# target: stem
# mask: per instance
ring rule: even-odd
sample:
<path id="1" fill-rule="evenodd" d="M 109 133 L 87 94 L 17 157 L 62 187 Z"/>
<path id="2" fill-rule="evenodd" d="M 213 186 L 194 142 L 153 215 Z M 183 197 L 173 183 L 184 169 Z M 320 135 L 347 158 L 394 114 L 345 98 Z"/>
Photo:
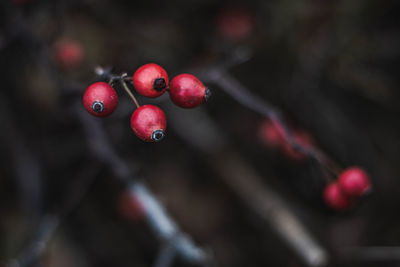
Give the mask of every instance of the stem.
<path id="1" fill-rule="evenodd" d="M 160 251 L 155 263 L 154 263 L 153 267 L 168 267 L 172 266 L 173 261 L 176 253 L 176 251 L 172 243 L 170 242 L 165 244 L 164 244 Z"/>
<path id="2" fill-rule="evenodd" d="M 140 106 L 137 100 L 131 91 L 126 84 L 126 82 L 124 78 L 125 78 L 126 74 L 126 73 L 122 74 L 121 77 L 120 82 L 122 86 L 126 92 L 128 94 L 135 104 L 137 108 L 140 108 Z"/>
<path id="3" fill-rule="evenodd" d="M 305 266 L 316 267 L 326 266 L 329 262 L 329 253 L 315 238 L 310 230 L 299 220 L 294 209 L 270 186 L 265 181 L 267 177 L 263 177 L 248 163 L 244 159 L 238 152 L 231 148 L 230 140 L 219 127 L 219 125 L 200 109 L 195 110 L 188 115 L 172 107 L 172 103 L 164 106 L 172 116 L 171 126 L 181 138 L 209 157 L 207 162 L 230 189 L 250 210 L 266 223 L 269 231 L 270 227 L 277 233 L 302 260 L 305 264 Z M 201 122 L 201 123 L 192 124 L 193 120 Z"/>
<path id="4" fill-rule="evenodd" d="M 287 125 L 280 110 L 257 96 L 252 94 L 249 90 L 225 70 L 217 67 L 211 69 L 204 75 L 204 79 L 215 83 L 220 86 L 223 91 L 224 91 L 240 104 L 268 118 L 282 127 L 284 136 L 288 143 L 293 149 L 297 150 L 316 161 L 320 165 L 324 167 L 337 176 L 341 171 L 341 169 L 338 164 L 333 161 L 328 155 L 316 147 L 308 147 L 303 145 L 295 140 L 293 134 Z"/>
<path id="5" fill-rule="evenodd" d="M 87 115 L 81 112 L 81 103 L 77 103 L 73 106 L 73 110 L 77 115 L 78 119 L 80 120 L 91 149 L 94 158 L 108 166 L 115 175 L 129 187 L 130 193 L 135 195 L 143 205 L 150 228 L 157 237 L 164 242 L 172 244 L 177 254 L 185 260 L 191 263 L 206 263 L 212 260 L 206 250 L 201 248 L 196 245 L 190 236 L 183 232 L 175 221 L 167 212 L 162 204 L 147 187 L 146 185 L 139 181 L 138 176 L 131 172 L 129 165 L 118 155 L 107 136 L 103 126 L 99 121 L 93 120 Z"/>
<path id="6" fill-rule="evenodd" d="M 111 69 L 105 69 L 99 66 L 95 68 L 95 72 L 98 76 L 102 76 L 109 80 L 108 81 L 108 82 L 111 86 L 114 81 L 119 80 L 122 86 L 126 92 L 133 101 L 138 109 L 140 106 L 137 100 L 131 91 L 126 84 L 127 81 L 131 81 L 133 79 L 130 77 L 128 77 L 127 73 L 123 73 L 123 74 L 119 76 L 111 73 Z"/>

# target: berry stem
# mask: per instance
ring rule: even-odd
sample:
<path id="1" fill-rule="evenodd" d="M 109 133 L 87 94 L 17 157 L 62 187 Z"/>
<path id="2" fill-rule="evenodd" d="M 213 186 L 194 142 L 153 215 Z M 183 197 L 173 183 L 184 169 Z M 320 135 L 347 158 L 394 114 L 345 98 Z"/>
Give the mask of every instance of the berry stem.
<path id="1" fill-rule="evenodd" d="M 123 74 L 119 76 L 111 73 L 111 69 L 106 69 L 102 67 L 99 66 L 95 68 L 95 73 L 99 76 L 105 77 L 108 81 L 109 84 L 112 85 L 114 81 L 119 80 L 122 86 L 126 92 L 128 94 L 135 104 L 138 109 L 140 106 L 137 100 L 131 91 L 126 84 L 127 81 L 132 81 L 132 78 L 128 77 L 127 73 L 123 73 Z"/>
<path id="2" fill-rule="evenodd" d="M 323 156 L 322 159 L 323 162 L 326 167 L 330 171 L 337 177 L 343 172 L 343 168 L 341 166 L 331 159 L 325 156 Z"/>
<path id="3" fill-rule="evenodd" d="M 126 92 L 128 94 L 135 104 L 138 109 L 140 106 L 136 98 L 126 84 L 125 77 L 126 75 L 127 77 L 126 73 L 122 74 L 121 77 L 120 82 L 122 86 Z"/>
<path id="4" fill-rule="evenodd" d="M 280 110 L 257 96 L 252 94 L 251 92 L 223 68 L 215 67 L 208 70 L 204 75 L 204 80 L 208 80 L 210 82 L 215 82 L 224 91 L 240 104 L 266 117 L 278 124 L 282 127 L 285 138 L 292 148 L 299 151 L 304 154 L 313 159 L 319 164 L 335 174 L 340 173 L 341 168 L 325 153 L 321 150 L 315 147 L 307 147 L 299 143 L 295 140 L 293 135 L 286 123 Z"/>

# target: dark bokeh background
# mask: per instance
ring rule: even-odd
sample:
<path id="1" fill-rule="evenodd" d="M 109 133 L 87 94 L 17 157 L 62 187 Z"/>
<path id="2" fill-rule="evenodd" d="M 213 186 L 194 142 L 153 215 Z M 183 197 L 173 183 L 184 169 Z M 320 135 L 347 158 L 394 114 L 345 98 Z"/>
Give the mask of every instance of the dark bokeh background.
<path id="1" fill-rule="evenodd" d="M 61 214 L 80 191 L 85 191 L 81 199 L 61 222 L 43 255 L 32 265 L 53 266 L 152 266 L 160 245 L 144 221 L 132 223 L 123 218 L 116 208 L 118 196 L 125 187 L 103 163 L 92 156 L 82 124 L 77 118 L 76 103 L 80 103 L 84 88 L 96 78 L 93 71 L 95 66 L 113 66 L 116 73 L 127 72 L 130 76 L 142 63 L 155 62 L 165 67 L 170 76 L 193 69 L 202 70 L 224 64 L 238 51 L 247 51 L 249 59 L 226 70 L 251 91 L 281 109 L 293 124 L 308 131 L 322 149 L 342 166 L 361 165 L 370 173 L 374 191 L 346 213 L 333 212 L 324 205 L 321 197 L 324 181 L 316 162 L 292 163 L 282 155 L 263 146 L 258 138 L 258 129 L 263 117 L 242 106 L 212 83 L 206 84 L 213 89 L 213 98 L 200 108 L 220 129 L 225 141 L 262 177 L 265 184 L 286 200 L 291 210 L 329 252 L 331 266 L 400 266 L 398 253 L 369 259 L 349 256 L 348 251 L 355 247 L 400 246 L 400 179 L 399 78 L 398 74 L 400 43 L 398 12 L 398 1 L 287 0 L 230 2 L 201 0 L 185 1 L 116 1 L 94 0 L 78 1 L 2 0 L 0 6 L 0 117 L 1 121 L 0 144 L 0 260 L 5 264 L 29 244 L 45 214 Z M 167 136 L 161 143 L 153 144 L 144 143 L 134 136 L 129 127 L 129 119 L 134 106 L 119 88 L 120 104 L 115 113 L 102 121 L 110 140 L 118 153 L 149 186 L 186 233 L 190 234 L 196 242 L 212 251 L 219 266 L 304 266 L 302 261 L 268 224 L 251 211 L 219 175 L 212 163 L 213 156 L 194 145 L 179 126 L 179 113 L 186 114 L 186 123 L 199 125 L 198 117 L 187 115 L 193 112 L 173 107 L 165 107 L 169 126 Z M 230 38 L 220 31 L 221 15 L 232 8 L 250 15 L 251 31 L 242 38 Z M 66 67 L 57 62 L 54 45 L 64 39 L 80 42 L 84 51 L 84 60 L 75 67 Z M 138 99 L 142 103 L 158 103 L 170 101 L 165 95 L 160 100 Z M 173 266 L 190 266 L 177 258 Z"/>

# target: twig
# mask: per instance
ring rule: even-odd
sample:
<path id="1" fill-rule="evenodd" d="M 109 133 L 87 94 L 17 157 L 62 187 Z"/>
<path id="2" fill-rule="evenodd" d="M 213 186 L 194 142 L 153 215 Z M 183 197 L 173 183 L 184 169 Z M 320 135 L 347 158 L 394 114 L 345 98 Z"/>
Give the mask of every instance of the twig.
<path id="1" fill-rule="evenodd" d="M 81 173 L 78 178 L 78 184 L 71 186 L 72 190 L 68 195 L 69 197 L 66 202 L 64 208 L 60 210 L 57 214 L 49 214 L 43 217 L 33 239 L 28 244 L 19 254 L 16 258 L 10 260 L 7 266 L 12 267 L 18 266 L 19 267 L 27 266 L 39 259 L 45 250 L 52 236 L 59 226 L 65 219 L 79 204 L 88 191 L 91 184 L 94 182 L 98 168 L 90 167 L 88 170 Z"/>
<path id="2" fill-rule="evenodd" d="M 125 91 L 129 96 L 135 104 L 138 109 L 140 106 L 137 100 L 131 91 L 126 84 L 125 78 L 127 77 L 127 74 L 125 73 L 121 75 L 121 77 L 120 82 Z"/>
<path id="3" fill-rule="evenodd" d="M 43 253 L 45 250 L 49 241 L 53 235 L 54 232 L 59 225 L 60 221 L 58 216 L 48 215 L 43 218 L 41 222 L 34 238 L 23 251 L 19 254 L 17 258 L 10 260 L 6 267 L 19 267 L 28 266 L 35 262 Z"/>
<path id="4" fill-rule="evenodd" d="M 223 68 L 215 67 L 207 70 L 199 74 L 202 76 L 203 80 L 217 84 L 225 92 L 238 102 L 244 106 L 262 115 L 281 126 L 283 131 L 284 136 L 290 146 L 291 145 L 295 151 L 296 150 L 308 156 L 318 162 L 320 166 L 328 170 L 333 174 L 337 174 L 341 169 L 337 163 L 335 162 L 319 149 L 313 146 L 305 146 L 298 142 L 297 142 L 284 119 L 280 110 L 257 96 L 253 94 L 236 79 Z"/>
<path id="5" fill-rule="evenodd" d="M 339 253 L 339 257 L 345 259 L 346 261 L 350 260 L 351 261 L 400 261 L 400 247 L 392 246 L 364 246 L 359 247 L 349 247 L 340 249 Z"/>
<path id="6" fill-rule="evenodd" d="M 325 266 L 328 261 L 327 251 L 321 247 L 304 226 L 284 202 L 279 195 L 272 191 L 268 186 L 261 182 L 261 178 L 250 166 L 245 163 L 243 159 L 233 151 L 229 151 L 222 155 L 218 155 L 212 163 L 227 185 L 247 204 L 249 208 L 263 219 L 268 222 L 271 226 L 301 258 L 308 266 Z"/>
<path id="7" fill-rule="evenodd" d="M 124 90 L 135 104 L 138 109 L 140 106 L 136 98 L 132 92 L 128 87 L 126 83 L 126 82 L 130 81 L 131 83 L 132 79 L 130 76 L 129 78 L 126 72 L 120 75 L 113 74 L 112 72 L 112 68 L 104 68 L 100 66 L 95 67 L 95 72 L 99 79 L 106 79 L 110 85 L 112 85 L 114 81 L 119 81 Z"/>
<path id="8" fill-rule="evenodd" d="M 171 115 L 170 126 L 175 129 L 177 134 L 204 153 L 212 154 L 210 163 L 220 175 L 219 175 L 235 194 L 255 213 L 272 227 L 280 236 L 306 264 L 313 267 L 326 265 L 329 259 L 328 252 L 320 245 L 306 228 L 296 217 L 280 196 L 274 192 L 272 188 L 262 182 L 262 178 L 233 150 L 228 147 L 229 141 L 218 126 L 200 109 L 192 110 L 189 115 L 173 108 L 170 104 L 164 106 Z M 193 118 L 201 118 L 200 123 L 192 124 Z"/>
<path id="9" fill-rule="evenodd" d="M 100 122 L 92 118 L 87 114 L 82 111 L 80 103 L 76 103 L 74 110 L 76 115 L 81 122 L 84 129 L 94 157 L 108 165 L 120 179 L 129 184 L 131 192 L 135 195 L 144 206 L 147 219 L 152 230 L 163 242 L 171 242 L 176 250 L 177 254 L 187 261 L 194 263 L 206 263 L 209 259 L 209 255 L 200 248 L 196 246 L 189 236 L 181 232 L 178 226 L 167 213 L 161 204 L 151 192 L 147 188 L 144 184 L 138 181 L 139 179 L 132 174 L 127 165 L 117 154 L 110 143 Z"/>
<path id="10" fill-rule="evenodd" d="M 138 188 L 142 188 L 140 196 L 143 198 L 142 203 L 149 201 L 157 204 L 148 207 L 147 213 L 152 230 L 159 236 L 168 239 L 164 241 L 171 241 L 172 236 L 166 232 L 167 228 L 157 228 L 162 226 L 155 222 L 162 220 L 168 222 L 174 234 L 173 238 L 173 242 L 178 254 L 187 261 L 197 263 L 204 263 L 210 260 L 209 255 L 200 248 L 198 248 L 188 236 L 180 231 L 178 227 L 165 211 L 150 191 L 145 188 L 147 187 L 139 182 L 134 183 Z M 73 106 L 72 111 L 81 122 L 89 143 L 93 156 L 98 160 L 109 166 L 116 175 L 120 179 L 127 183 L 130 181 L 138 180 L 132 174 L 126 163 L 118 156 L 107 137 L 102 125 L 82 111 L 80 103 L 76 102 Z M 45 43 L 41 43 L 42 53 L 38 60 L 45 63 L 41 65 L 45 73 L 51 81 L 61 89 L 67 95 L 71 93 L 82 92 L 85 87 L 78 84 L 67 82 L 69 83 L 63 83 L 63 77 L 54 72 L 49 59 L 49 50 Z M 111 74 L 111 70 L 107 70 L 100 68 L 96 68 L 95 71 L 101 78 L 105 78 L 111 81 L 116 80 L 131 80 L 125 75 L 118 76 Z M 134 101 L 138 107 L 138 103 Z"/>
<path id="11" fill-rule="evenodd" d="M 172 265 L 175 255 L 176 251 L 174 246 L 170 243 L 166 243 L 168 244 L 164 244 L 161 248 L 158 256 L 153 266 L 156 267 L 168 267 Z"/>

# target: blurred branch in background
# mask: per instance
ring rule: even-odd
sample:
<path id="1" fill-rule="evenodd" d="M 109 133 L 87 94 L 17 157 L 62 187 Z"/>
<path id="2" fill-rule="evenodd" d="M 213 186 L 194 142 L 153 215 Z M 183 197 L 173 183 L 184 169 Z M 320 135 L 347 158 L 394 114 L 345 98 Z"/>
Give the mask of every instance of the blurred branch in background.
<path id="1" fill-rule="evenodd" d="M 10 259 L 6 267 L 20 267 L 31 266 L 37 262 L 46 250 L 48 243 L 52 237 L 55 231 L 58 227 L 60 223 L 59 217 L 55 216 L 49 215 L 42 218 L 37 230 L 36 230 L 34 238 L 28 242 L 28 245 L 19 253 L 15 259 Z"/>
<path id="2" fill-rule="evenodd" d="M 131 193 L 139 199 L 145 210 L 146 216 L 153 231 L 157 237 L 161 239 L 164 244 L 171 244 L 176 251 L 176 253 L 188 262 L 197 263 L 204 263 L 210 261 L 210 255 L 195 245 L 188 235 L 181 232 L 177 225 L 167 213 L 160 203 L 147 188 L 144 184 L 140 182 L 138 177 L 132 174 L 128 166 L 117 154 L 108 140 L 105 132 L 102 127 L 101 123 L 92 118 L 87 114 L 82 112 L 81 103 L 76 103 L 74 107 L 75 114 L 80 120 L 95 158 L 108 165 L 118 177 L 124 181 L 130 187 Z"/>
<path id="3" fill-rule="evenodd" d="M 172 116 L 171 124 L 175 131 L 180 134 L 181 138 L 207 155 L 212 155 L 209 163 L 216 171 L 230 189 L 256 214 L 266 221 L 269 225 L 308 266 L 325 266 L 328 262 L 328 252 L 315 239 L 284 202 L 285 201 L 266 184 L 262 182 L 260 175 L 255 172 L 253 168 L 246 163 L 237 152 L 228 145 L 229 141 L 214 122 L 200 108 L 187 113 L 182 113 L 173 108 L 169 105 L 164 105 Z M 200 123 L 193 124 L 193 120 Z"/>
<path id="4" fill-rule="evenodd" d="M 1 148 L 5 153 L 0 164 L 3 168 L 0 173 L 0 259 L 10 258 L 9 267 L 50 265 L 61 266 L 69 265 L 61 256 L 57 265 L 47 258 L 53 236 L 64 231 L 77 250 L 82 251 L 89 265 L 107 266 L 150 265 L 157 267 L 221 264 L 225 266 L 374 266 L 380 262 L 398 264 L 400 252 L 397 247 L 375 246 L 359 247 L 360 244 L 398 244 L 400 216 L 395 212 L 399 201 L 398 126 L 398 42 L 398 14 L 395 1 L 251 1 L 230 3 L 199 0 L 194 3 L 182 1 L 148 1 L 140 5 L 131 1 L 59 1 L 11 0 L 0 3 L 0 71 L 2 75 L 2 91 L 0 95 Z M 131 137 L 127 121 L 133 105 L 122 100 L 114 115 L 102 122 L 87 115 L 81 105 L 82 94 L 91 79 L 93 66 L 111 64 L 119 71 L 133 71 L 136 66 L 154 61 L 171 70 L 170 75 L 191 65 L 190 73 L 199 73 L 203 81 L 213 84 L 231 97 L 216 92 L 207 105 L 207 112 L 202 109 L 183 111 L 166 103 L 167 94 L 157 100 L 137 98 L 166 107 L 169 126 L 168 139 L 152 147 Z M 357 164 L 366 166 L 374 177 L 374 194 L 348 213 L 334 214 L 322 205 L 319 185 L 312 182 L 324 174 L 334 175 L 340 168 L 339 164 Z M 260 119 L 259 114 L 281 125 L 292 148 L 314 160 L 300 166 L 288 163 L 272 151 L 259 147 L 255 132 Z M 122 191 L 139 200 L 147 218 L 144 225 L 124 224 L 115 208 L 114 197 Z M 66 36 L 77 49 L 79 65 L 62 66 L 55 55 L 56 47 Z M 313 131 L 318 140 L 319 147 L 305 147 L 293 138 L 292 120 L 299 125 Z M 144 166 L 146 184 L 132 164 Z M 252 220 L 254 214 L 261 222 L 261 233 Z M 72 63 L 71 50 L 62 56 Z M 232 101 L 230 97 L 253 112 L 249 112 Z M 323 167 L 312 173 L 308 168 Z M 277 233 L 278 241 L 269 231 Z M 166 172 L 158 171 L 165 165 Z M 197 243 L 208 246 L 202 249 Z"/>
<path id="5" fill-rule="evenodd" d="M 58 213 L 43 215 L 38 223 L 37 229 L 33 233 L 32 239 L 28 241 L 26 245 L 23 246 L 22 251 L 17 254 L 16 258 L 9 260 L 8 265 L 10 267 L 19 267 L 30 266 L 38 262 L 45 252 L 50 241 L 62 222 L 77 208 L 82 200 L 88 192 L 95 179 L 95 178 L 99 171 L 97 167 L 90 166 L 78 174 L 77 181 L 71 184 L 68 189 L 67 199 L 63 201 L 63 205 Z"/>
<path id="6" fill-rule="evenodd" d="M 366 263 L 371 262 L 400 262 L 400 247 L 392 246 L 361 246 L 359 247 L 344 247 L 338 250 L 339 256 L 342 261 L 358 262 L 362 262 Z"/>

